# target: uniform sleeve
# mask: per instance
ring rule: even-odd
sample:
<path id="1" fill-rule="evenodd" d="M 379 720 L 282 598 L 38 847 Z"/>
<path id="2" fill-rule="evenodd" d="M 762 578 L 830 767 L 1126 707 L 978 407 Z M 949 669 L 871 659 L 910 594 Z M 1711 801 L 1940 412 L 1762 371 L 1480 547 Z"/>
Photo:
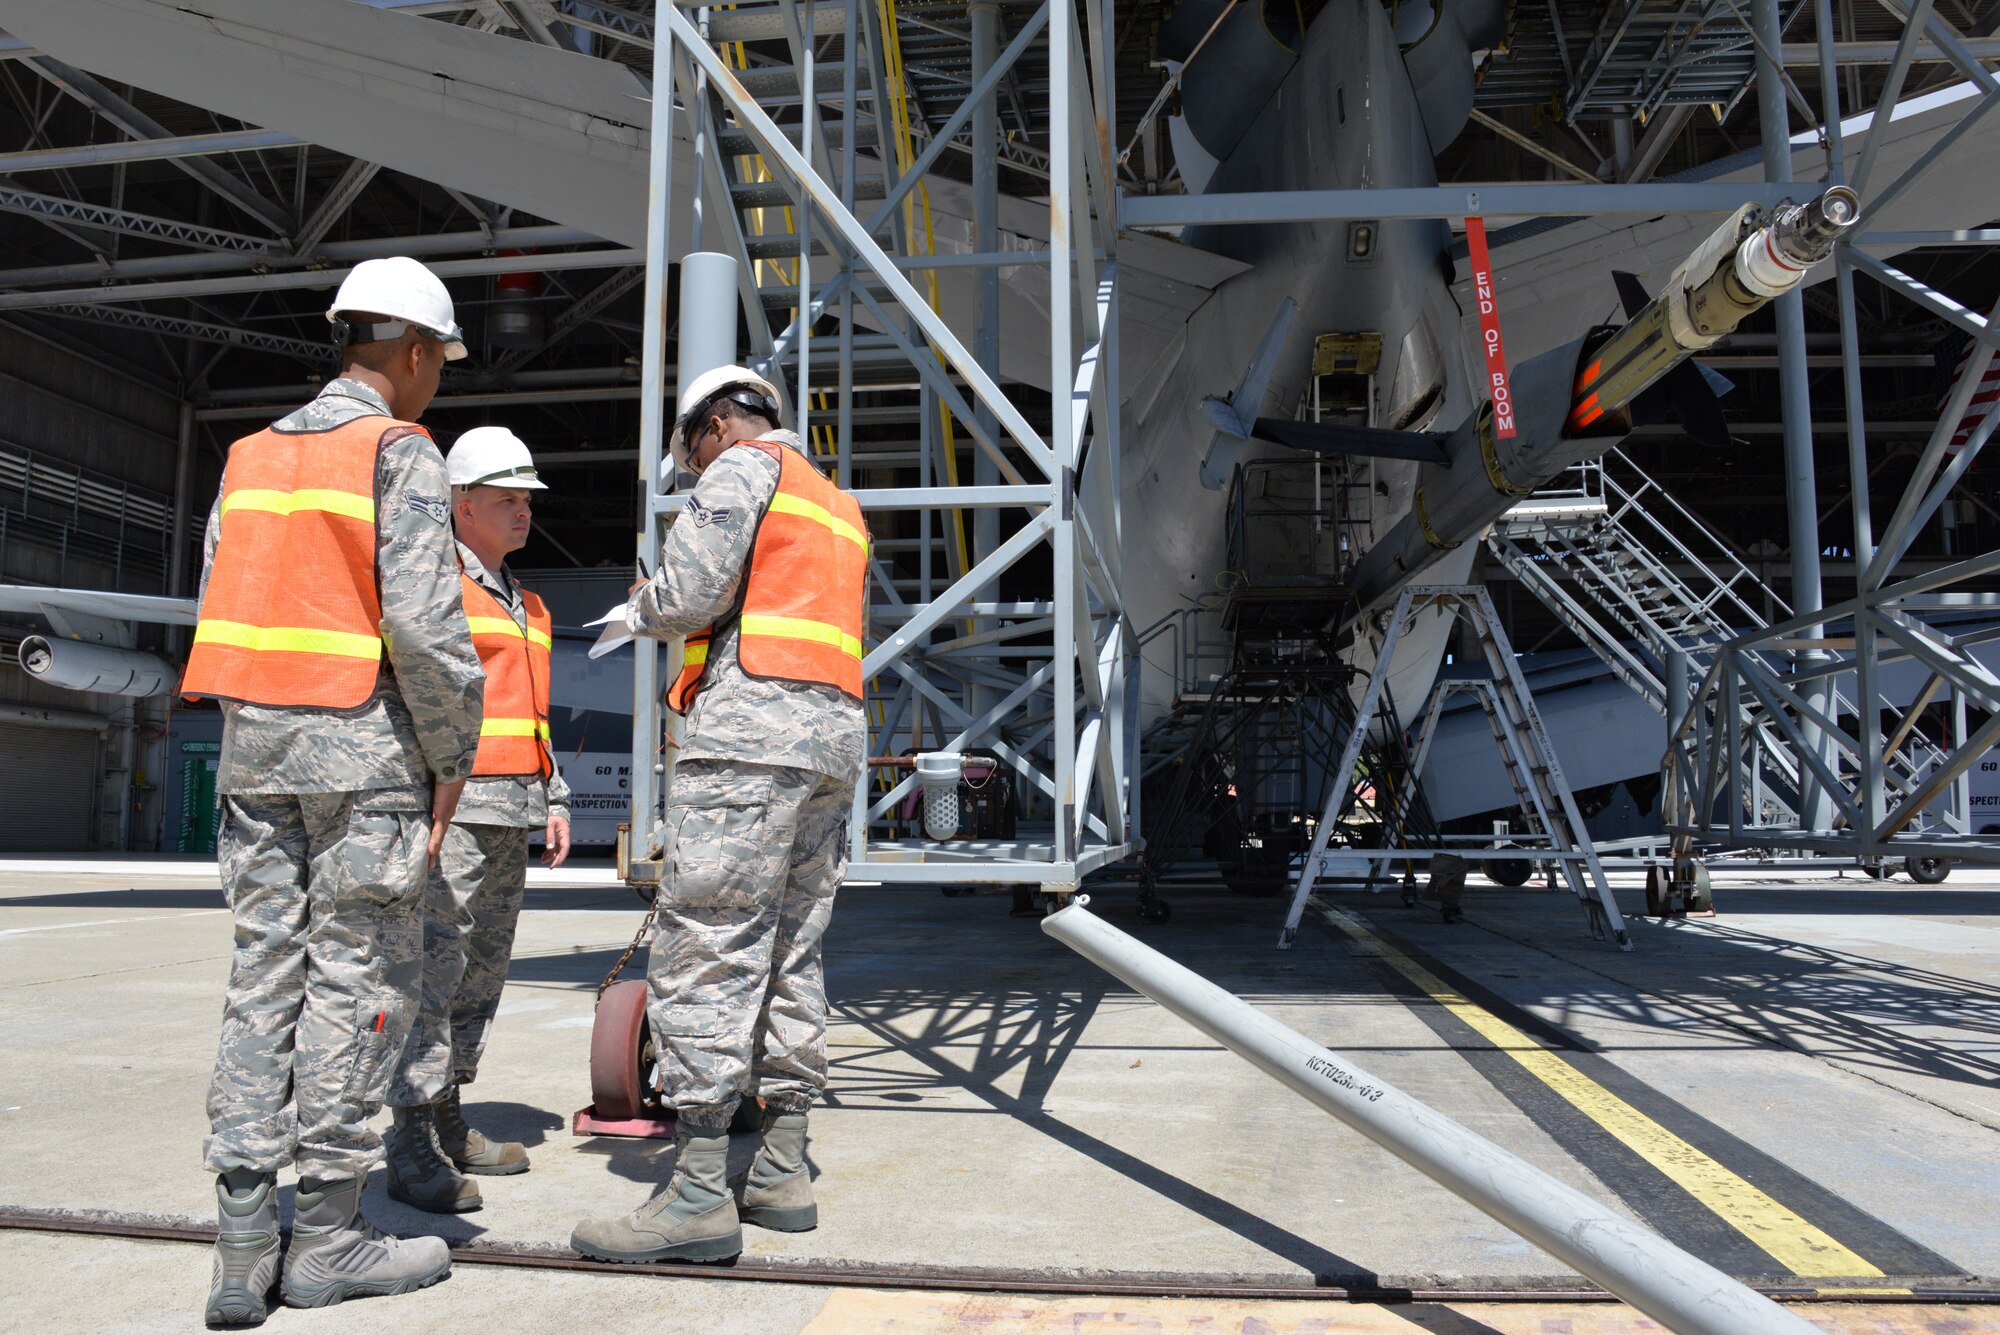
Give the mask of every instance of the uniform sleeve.
<path id="1" fill-rule="evenodd" d="M 689 633 L 705 628 L 735 605 L 759 520 L 777 488 L 779 465 L 758 450 L 739 448 L 726 451 L 708 467 L 669 531 L 657 572 L 628 602 L 627 625 L 634 633 L 658 636 Z"/>
<path id="2" fill-rule="evenodd" d="M 205 598 L 206 590 L 210 577 L 220 537 L 222 493 L 219 489 L 205 529 L 202 565 L 198 595 L 197 611 Z"/>
<path id="3" fill-rule="evenodd" d="M 430 439 L 413 431 L 383 446 L 379 465 L 378 562 L 382 607 L 382 631 L 391 665 L 425 757 L 436 779 L 450 781 L 470 774 L 483 716 L 484 675 L 466 621 L 450 519 L 450 491 L 443 459 Z"/>
<path id="4" fill-rule="evenodd" d="M 569 808 L 571 797 L 571 790 L 558 769 L 550 777 L 547 784 L 547 803 L 550 817 L 570 818 Z"/>

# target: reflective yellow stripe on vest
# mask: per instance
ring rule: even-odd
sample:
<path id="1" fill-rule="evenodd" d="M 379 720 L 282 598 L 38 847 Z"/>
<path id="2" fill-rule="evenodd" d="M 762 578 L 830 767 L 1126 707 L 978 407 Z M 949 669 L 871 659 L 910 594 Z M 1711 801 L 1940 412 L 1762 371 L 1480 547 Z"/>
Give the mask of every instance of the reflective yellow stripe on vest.
<path id="1" fill-rule="evenodd" d="M 258 627 L 236 622 L 204 619 L 197 624 L 194 643 L 212 643 L 262 652 L 279 651 L 323 654 L 377 660 L 383 652 L 383 641 L 378 637 L 321 629 L 281 627 Z"/>
<path id="2" fill-rule="evenodd" d="M 245 489 L 229 493 L 223 499 L 222 512 L 225 516 L 233 510 L 241 509 L 271 513 L 284 516 L 303 511 L 323 511 L 369 523 L 375 522 L 376 508 L 372 497 L 339 490 L 307 488 L 288 492 L 264 489 Z"/>
<path id="3" fill-rule="evenodd" d="M 683 666 L 698 666 L 706 663 L 709 653 L 709 642 L 704 640 L 698 642 L 690 641 L 685 645 L 683 657 Z"/>
<path id="4" fill-rule="evenodd" d="M 545 649 L 552 648 L 552 638 L 533 626 L 524 629 L 510 618 L 489 618 L 469 615 L 467 619 L 470 632 L 475 635 L 484 634 L 495 634 L 527 639 Z"/>
<path id="5" fill-rule="evenodd" d="M 546 743 L 552 743 L 552 733 L 549 726 L 531 718 L 484 718 L 481 725 L 480 737 L 506 736 L 539 737 Z"/>
<path id="6" fill-rule="evenodd" d="M 824 507 L 802 497 L 781 492 L 773 496 L 768 507 L 769 511 L 794 515 L 826 526 L 836 534 L 866 549 L 867 541 L 862 532 L 847 521 L 834 515 Z"/>
<path id="7" fill-rule="evenodd" d="M 846 634 L 831 624 L 799 618 L 752 614 L 744 614 L 739 621 L 742 634 L 804 640 L 831 646 L 858 660 L 864 657 L 863 645 L 859 638 Z"/>

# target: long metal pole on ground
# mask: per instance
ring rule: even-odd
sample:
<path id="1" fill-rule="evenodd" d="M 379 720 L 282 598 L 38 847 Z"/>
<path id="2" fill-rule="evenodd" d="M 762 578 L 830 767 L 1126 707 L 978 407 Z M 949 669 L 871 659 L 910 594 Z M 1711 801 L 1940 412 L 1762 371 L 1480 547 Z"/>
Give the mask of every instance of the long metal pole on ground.
<path id="1" fill-rule="evenodd" d="M 1641 1311 L 1681 1335 L 1814 1335 L 1819 1329 L 1657 1235 L 1381 1081 L 1087 911 L 1087 897 L 1077 895 L 1068 906 L 1042 920 L 1043 930 L 1428 1176 Z"/>

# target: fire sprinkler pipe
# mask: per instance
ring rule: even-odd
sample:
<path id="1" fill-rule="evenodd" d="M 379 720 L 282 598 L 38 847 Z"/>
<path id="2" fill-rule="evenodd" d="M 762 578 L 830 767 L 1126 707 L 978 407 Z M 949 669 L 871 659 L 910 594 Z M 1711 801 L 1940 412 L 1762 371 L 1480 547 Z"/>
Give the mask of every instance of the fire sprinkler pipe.
<path id="1" fill-rule="evenodd" d="M 1685 1251 L 1364 1071 L 1088 912 L 1088 896 L 1075 895 L 1069 905 L 1042 920 L 1043 930 L 1481 1210 L 1680 1335 L 1817 1335 L 1818 1328 Z"/>

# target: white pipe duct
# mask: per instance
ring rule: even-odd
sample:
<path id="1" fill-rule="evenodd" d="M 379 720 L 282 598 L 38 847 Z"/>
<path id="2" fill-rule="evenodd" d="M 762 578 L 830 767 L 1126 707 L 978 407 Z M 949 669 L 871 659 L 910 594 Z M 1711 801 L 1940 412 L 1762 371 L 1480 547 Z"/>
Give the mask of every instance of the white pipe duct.
<path id="1" fill-rule="evenodd" d="M 18 654 L 19 664 L 29 675 L 48 684 L 92 693 L 144 697 L 170 693 L 177 687 L 181 673 L 175 665 L 152 654 L 76 641 L 30 636 L 22 641 Z"/>
<path id="2" fill-rule="evenodd" d="M 1077 895 L 1070 905 L 1042 920 L 1043 930 L 1489 1215 L 1673 1331 L 1686 1335 L 1819 1335 L 1818 1328 L 1673 1244 L 1371 1075 L 1346 1058 L 1306 1038 L 1087 911 L 1087 896 Z"/>

